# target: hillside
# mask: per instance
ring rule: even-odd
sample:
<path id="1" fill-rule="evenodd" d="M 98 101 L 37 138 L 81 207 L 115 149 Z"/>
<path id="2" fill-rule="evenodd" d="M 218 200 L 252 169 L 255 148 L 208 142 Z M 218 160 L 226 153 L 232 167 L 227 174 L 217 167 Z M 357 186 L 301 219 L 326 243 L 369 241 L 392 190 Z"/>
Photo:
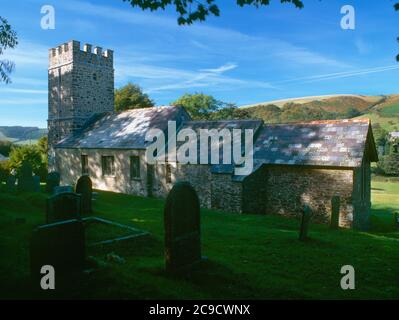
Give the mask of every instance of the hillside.
<path id="1" fill-rule="evenodd" d="M 47 129 L 35 127 L 10 126 L 0 126 L 0 141 L 7 141 L 18 144 L 22 144 L 31 142 L 34 143 L 43 136 L 47 135 Z"/>
<path id="2" fill-rule="evenodd" d="M 259 118 L 263 120 L 267 123 L 277 123 L 319 120 L 341 119 L 348 118 L 370 118 L 374 127 L 380 127 L 387 131 L 399 131 L 399 95 L 364 96 L 358 95 L 329 95 L 327 96 L 317 96 L 278 100 L 243 106 L 232 111 L 226 117 L 226 113 L 218 117 L 231 118 Z"/>

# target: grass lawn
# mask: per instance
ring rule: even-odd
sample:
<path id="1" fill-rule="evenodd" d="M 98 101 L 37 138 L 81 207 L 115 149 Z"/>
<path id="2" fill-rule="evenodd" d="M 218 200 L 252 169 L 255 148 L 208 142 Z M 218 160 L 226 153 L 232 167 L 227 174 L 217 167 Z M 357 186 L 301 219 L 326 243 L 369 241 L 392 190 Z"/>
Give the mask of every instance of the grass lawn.
<path id="1" fill-rule="evenodd" d="M 202 240 L 203 255 L 209 259 L 184 278 L 177 278 L 164 273 L 163 246 L 163 201 L 101 191 L 94 207 L 96 216 L 115 221 L 149 231 L 151 236 L 87 248 L 89 260 L 99 266 L 91 273 L 76 275 L 65 284 L 65 290 L 61 292 L 37 292 L 33 290 L 29 277 L 28 241 L 32 228 L 44 222 L 45 194 L 6 194 L 2 185 L 0 195 L 0 298 L 20 298 L 65 297 L 69 298 L 166 299 L 321 299 L 399 299 L 399 231 L 394 227 L 392 212 L 399 209 L 399 183 L 382 180 L 373 182 L 373 229 L 368 233 L 349 230 L 330 231 L 325 225 L 312 225 L 310 229 L 310 240 L 304 243 L 297 241 L 299 221 L 278 216 L 238 215 L 202 210 Z M 356 290 L 343 291 L 340 287 L 340 267 L 352 264 L 356 271 Z M 106 230 L 100 226 L 98 233 L 88 230 L 96 240 L 102 237 L 120 236 L 120 231 L 113 228 Z M 124 259 L 108 259 L 115 255 Z"/>

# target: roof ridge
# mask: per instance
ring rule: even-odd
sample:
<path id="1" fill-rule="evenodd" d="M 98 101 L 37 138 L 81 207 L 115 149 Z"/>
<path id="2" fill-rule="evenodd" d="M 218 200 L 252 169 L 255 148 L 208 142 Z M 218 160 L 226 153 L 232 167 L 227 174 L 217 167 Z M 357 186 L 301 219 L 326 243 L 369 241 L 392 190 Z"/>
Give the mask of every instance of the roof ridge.
<path id="1" fill-rule="evenodd" d="M 369 118 L 365 119 L 345 119 L 325 120 L 304 121 L 293 122 L 283 123 L 265 123 L 264 126 L 277 126 L 298 125 L 303 124 L 301 125 L 321 124 L 328 124 L 349 123 L 366 123 L 370 124 L 371 120 Z"/>

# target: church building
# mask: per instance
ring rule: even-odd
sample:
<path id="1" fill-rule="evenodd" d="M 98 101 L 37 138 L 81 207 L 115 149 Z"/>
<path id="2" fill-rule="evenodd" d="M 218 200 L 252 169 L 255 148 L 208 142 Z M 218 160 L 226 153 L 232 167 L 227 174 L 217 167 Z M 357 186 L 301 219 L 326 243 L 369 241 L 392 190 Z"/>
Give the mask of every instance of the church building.
<path id="1" fill-rule="evenodd" d="M 182 107 L 165 106 L 130 110 L 119 113 L 114 112 L 114 84 L 113 51 L 85 44 L 82 51 L 79 41 L 72 41 L 49 50 L 49 111 L 48 118 L 49 140 L 49 171 L 59 171 L 62 184 L 73 185 L 82 174 L 89 175 L 96 189 L 150 197 L 165 197 L 175 182 L 179 180 L 189 181 L 197 191 L 202 207 L 234 213 L 277 214 L 298 217 L 304 204 L 308 204 L 314 211 L 313 221 L 328 223 L 331 213 L 331 200 L 334 195 L 341 197 L 340 226 L 366 230 L 369 225 L 371 201 L 371 182 L 370 163 L 378 160 L 370 121 L 357 119 L 318 121 L 303 123 L 277 124 L 270 125 L 257 120 L 193 121 Z M 168 142 L 168 121 L 175 121 L 177 130 L 190 129 L 196 132 L 204 129 L 253 130 L 253 168 L 247 175 L 236 175 L 236 164 L 183 164 L 176 160 L 149 164 L 144 157 L 150 143 L 144 138 L 150 129 L 159 129 L 163 131 Z"/>

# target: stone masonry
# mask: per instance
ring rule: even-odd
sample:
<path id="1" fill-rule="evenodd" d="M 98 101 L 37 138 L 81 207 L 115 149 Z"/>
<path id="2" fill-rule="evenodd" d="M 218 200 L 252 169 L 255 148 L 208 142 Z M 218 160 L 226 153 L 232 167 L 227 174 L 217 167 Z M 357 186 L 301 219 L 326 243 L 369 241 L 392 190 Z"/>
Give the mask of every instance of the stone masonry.
<path id="1" fill-rule="evenodd" d="M 49 147 L 49 164 L 50 170 L 54 169 L 54 151 L 53 146 L 65 137 L 78 131 L 89 118 L 96 113 L 113 112 L 114 108 L 114 84 L 113 51 L 109 50 L 102 51 L 102 47 L 95 47 L 93 53 L 91 44 L 85 44 L 83 50 L 80 49 L 80 42 L 76 41 L 71 41 L 55 48 L 49 49 L 49 68 L 48 73 L 49 101 L 48 111 Z"/>

